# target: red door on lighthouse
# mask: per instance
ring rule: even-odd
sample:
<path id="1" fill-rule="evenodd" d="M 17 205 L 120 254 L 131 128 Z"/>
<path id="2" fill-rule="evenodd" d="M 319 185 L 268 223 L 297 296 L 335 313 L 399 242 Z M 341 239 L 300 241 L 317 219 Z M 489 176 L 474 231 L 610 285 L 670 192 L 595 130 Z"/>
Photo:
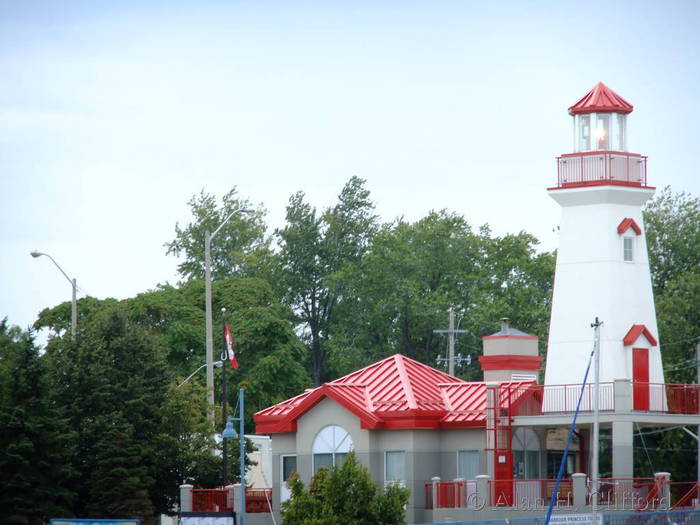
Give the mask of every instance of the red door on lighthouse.
<path id="1" fill-rule="evenodd" d="M 634 410 L 638 410 L 649 411 L 649 350 L 645 348 L 633 348 L 633 406 Z"/>

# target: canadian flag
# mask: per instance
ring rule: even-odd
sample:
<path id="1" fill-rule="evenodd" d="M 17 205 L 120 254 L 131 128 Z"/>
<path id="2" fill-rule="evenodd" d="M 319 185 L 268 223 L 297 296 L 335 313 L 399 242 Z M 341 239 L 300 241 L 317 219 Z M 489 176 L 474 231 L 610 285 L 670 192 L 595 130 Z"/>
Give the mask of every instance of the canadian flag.
<path id="1" fill-rule="evenodd" d="M 233 348 L 233 343 L 231 334 L 229 329 L 227 325 L 224 325 L 224 336 L 226 345 L 226 349 L 232 368 L 238 369 L 239 367 Z"/>

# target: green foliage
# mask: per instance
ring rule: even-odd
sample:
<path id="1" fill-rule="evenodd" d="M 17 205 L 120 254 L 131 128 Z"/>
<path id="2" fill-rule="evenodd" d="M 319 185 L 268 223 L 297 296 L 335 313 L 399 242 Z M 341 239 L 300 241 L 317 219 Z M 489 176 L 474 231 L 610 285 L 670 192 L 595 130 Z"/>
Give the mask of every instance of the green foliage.
<path id="1" fill-rule="evenodd" d="M 165 244 L 168 253 L 185 259 L 178 266 L 179 273 L 187 279 L 202 279 L 205 271 L 205 235 L 207 231 L 212 235 L 229 215 L 233 214 L 226 224 L 222 226 L 211 243 L 211 264 L 212 278 L 217 279 L 233 275 L 247 275 L 246 268 L 255 268 L 264 258 L 269 242 L 265 237 L 266 226 L 264 222 L 265 210 L 260 206 L 251 213 L 235 212 L 242 209 L 254 209 L 248 200 L 240 198 L 235 187 L 223 196 L 221 207 L 217 204 L 215 196 L 202 191 L 190 199 L 189 206 L 194 220 L 182 228 L 176 223 L 176 236 L 174 240 Z"/>
<path id="2" fill-rule="evenodd" d="M 276 285 L 280 290 L 285 303 L 290 305 L 303 327 L 311 355 L 311 373 L 317 385 L 327 379 L 326 366 L 331 325 L 337 316 L 335 309 L 344 291 L 344 282 L 332 277 L 347 265 L 359 261 L 368 250 L 376 227 L 376 218 L 373 212 L 374 206 L 369 197 L 369 191 L 365 189 L 363 180 L 353 176 L 343 187 L 336 205 L 327 209 L 319 215 L 314 207 L 306 202 L 302 191 L 291 196 L 287 210 L 287 225 L 276 233 L 280 250 L 278 255 L 279 275 Z"/>
<path id="3" fill-rule="evenodd" d="M 332 368 L 339 375 L 398 351 L 434 367 L 438 353 L 445 353 L 446 337 L 432 333 L 437 328 L 447 328 L 447 311 L 452 306 L 457 313 L 460 328 L 469 331 L 457 339 L 456 352 L 472 355 L 474 364 L 459 374 L 471 380 L 481 377 L 474 357 L 481 351 L 481 336 L 497 331 L 500 317 L 510 317 L 514 326 L 541 336 L 543 344 L 546 340 L 554 265 L 554 255 L 535 253 L 536 238 L 524 233 L 493 238 L 486 227 L 475 234 L 463 216 L 444 211 L 434 212 L 413 224 L 400 221 L 385 225 L 375 237 L 369 253 L 356 264 L 348 265 L 333 278 L 345 284 L 344 300 L 339 304 L 330 342 Z"/>
<path id="4" fill-rule="evenodd" d="M 59 407 L 53 404 L 49 397 L 48 371 L 44 358 L 40 357 L 31 335 L 7 324 L 5 319 L 0 325 L 0 355 L 5 384 L 12 387 L 0 400 L 0 464 L 3 489 L 0 493 L 0 521 L 4 523 L 12 515 L 43 520 L 59 515 L 70 516 L 72 503 L 75 497 L 72 485 L 77 475 L 71 466 L 71 460 L 76 444 L 76 436 L 70 429 Z"/>
<path id="5" fill-rule="evenodd" d="M 282 504 L 283 525 L 405 525 L 404 508 L 408 501 L 409 493 L 407 489 L 397 486 L 388 487 L 383 494 L 379 492 L 368 471 L 357 459 L 353 451 L 345 459 L 341 466 L 337 466 L 329 471 L 323 468 L 313 477 L 308 492 L 295 474 L 290 480 L 291 498 Z"/>

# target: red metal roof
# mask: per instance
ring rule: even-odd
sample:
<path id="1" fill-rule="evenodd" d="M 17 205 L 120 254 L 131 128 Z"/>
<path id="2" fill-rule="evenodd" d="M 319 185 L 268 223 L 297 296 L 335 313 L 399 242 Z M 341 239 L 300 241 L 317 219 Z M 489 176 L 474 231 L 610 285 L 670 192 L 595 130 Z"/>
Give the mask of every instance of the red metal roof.
<path id="1" fill-rule="evenodd" d="M 646 336 L 645 337 L 652 346 L 657 346 L 657 341 L 652 334 L 645 325 L 641 324 L 634 324 L 623 338 L 623 345 L 628 346 L 633 345 L 638 339 L 642 335 Z"/>
<path id="2" fill-rule="evenodd" d="M 619 234 L 624 234 L 631 227 L 637 235 L 641 235 L 641 229 L 633 218 L 624 218 L 618 226 L 617 230 Z"/>
<path id="3" fill-rule="evenodd" d="M 577 102 L 569 108 L 569 115 L 598 112 L 614 112 L 626 114 L 633 112 L 633 106 L 620 96 L 601 82 L 600 82 Z"/>
<path id="4" fill-rule="evenodd" d="M 466 382 L 399 354 L 395 354 L 385 359 L 290 399 L 257 412 L 254 416 L 257 433 L 275 433 L 296 431 L 296 420 L 324 398 L 332 399 L 359 417 L 363 428 L 426 428 L 485 426 L 486 387 L 484 382 Z M 509 389 L 510 394 L 501 393 L 501 397 L 508 396 L 511 404 L 521 398 L 527 389 Z"/>

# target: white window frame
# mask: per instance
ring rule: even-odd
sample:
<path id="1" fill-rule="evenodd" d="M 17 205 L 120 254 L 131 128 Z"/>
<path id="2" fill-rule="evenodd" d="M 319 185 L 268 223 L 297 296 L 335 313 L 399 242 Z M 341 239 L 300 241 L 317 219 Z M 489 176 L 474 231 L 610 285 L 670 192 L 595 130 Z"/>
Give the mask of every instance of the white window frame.
<path id="1" fill-rule="evenodd" d="M 460 449 L 456 451 L 457 470 L 457 476 L 466 480 L 470 480 L 470 478 L 466 477 L 465 473 L 461 472 L 460 453 L 465 452 L 472 452 L 476 453 L 477 463 L 477 473 L 481 468 L 481 458 L 479 449 Z"/>
<path id="2" fill-rule="evenodd" d="M 316 464 L 316 455 L 325 454 L 330 454 L 332 457 L 332 461 L 331 468 L 337 466 L 336 459 L 336 455 L 341 455 L 346 456 L 350 451 L 354 450 L 354 441 L 351 434 L 342 426 L 334 424 L 330 424 L 323 427 L 317 432 L 312 443 L 312 471 L 314 475 L 317 471 Z M 343 431 L 345 434 L 339 443 L 335 443 L 335 433 L 333 441 L 331 445 L 332 450 L 320 452 L 317 449 L 316 444 L 319 437 L 322 432 L 329 427 L 334 427 Z M 344 445 L 349 439 L 349 446 Z M 347 447 L 347 451 L 343 450 Z"/>
<path id="3" fill-rule="evenodd" d="M 298 461 L 297 454 L 281 454 L 280 457 L 280 502 L 287 501 L 291 496 L 291 489 L 287 487 L 286 481 L 287 481 L 284 477 L 284 458 L 294 457 L 298 463 Z M 298 472 L 298 464 L 296 471 Z"/>
<path id="4" fill-rule="evenodd" d="M 633 263 L 635 259 L 635 237 L 629 236 L 623 236 L 622 240 L 623 262 L 628 263 Z M 629 241 L 629 248 L 630 246 L 629 253 L 630 257 L 628 260 L 627 256 L 628 252 L 627 247 L 627 241 Z"/>
<path id="5" fill-rule="evenodd" d="M 385 487 L 389 485 L 396 484 L 402 487 L 406 487 L 406 461 L 406 450 L 388 450 L 384 452 L 384 485 Z M 404 474 L 404 479 L 397 480 L 393 479 L 388 479 L 388 474 L 387 469 L 388 465 L 387 456 L 391 453 L 401 453 L 403 456 L 404 466 L 403 464 Z"/>

